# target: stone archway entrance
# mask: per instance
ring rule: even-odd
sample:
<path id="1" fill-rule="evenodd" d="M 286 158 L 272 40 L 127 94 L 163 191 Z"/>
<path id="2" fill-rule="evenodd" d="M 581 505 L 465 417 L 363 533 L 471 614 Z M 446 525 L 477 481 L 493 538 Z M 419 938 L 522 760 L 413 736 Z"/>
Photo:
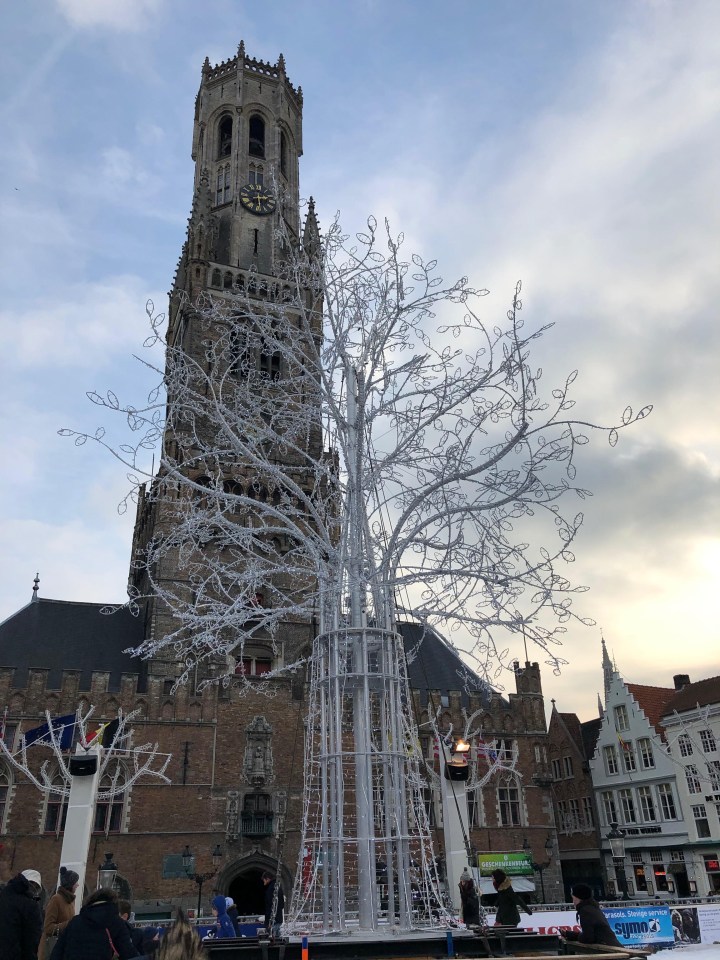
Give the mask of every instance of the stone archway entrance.
<path id="1" fill-rule="evenodd" d="M 224 867 L 216 883 L 217 890 L 234 899 L 239 916 L 264 917 L 265 909 L 265 889 L 261 881 L 262 874 L 266 871 L 275 876 L 278 870 L 277 861 L 257 851 L 229 863 Z M 284 865 L 280 865 L 279 879 L 288 903 L 292 882 L 292 875 Z"/>

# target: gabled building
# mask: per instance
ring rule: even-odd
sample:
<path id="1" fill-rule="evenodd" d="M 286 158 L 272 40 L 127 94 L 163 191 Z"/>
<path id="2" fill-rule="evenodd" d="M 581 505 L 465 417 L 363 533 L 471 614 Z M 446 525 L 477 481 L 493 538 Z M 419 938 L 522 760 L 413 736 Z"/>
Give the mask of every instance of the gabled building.
<path id="1" fill-rule="evenodd" d="M 676 860 L 669 865 L 678 889 L 687 887 L 688 892 L 712 896 L 720 893 L 720 677 L 712 677 L 692 684 L 688 675 L 677 675 L 675 679 L 675 691 L 663 709 L 661 721 L 669 753 L 678 771 L 677 786 L 679 801 L 688 833 L 688 841 L 684 850 L 676 852 Z"/>

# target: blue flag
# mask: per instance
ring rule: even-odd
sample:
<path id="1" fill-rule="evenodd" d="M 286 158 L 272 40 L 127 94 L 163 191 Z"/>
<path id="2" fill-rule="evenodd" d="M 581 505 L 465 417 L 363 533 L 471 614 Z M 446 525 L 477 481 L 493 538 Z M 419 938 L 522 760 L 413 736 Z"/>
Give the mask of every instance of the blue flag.
<path id="1" fill-rule="evenodd" d="M 51 740 L 50 732 L 51 726 L 55 733 L 55 737 L 61 749 L 68 750 L 72 748 L 76 718 L 74 713 L 63 717 L 52 718 L 50 726 L 46 723 L 25 732 L 24 736 L 27 747 L 34 743 L 44 743 L 49 744 Z"/>

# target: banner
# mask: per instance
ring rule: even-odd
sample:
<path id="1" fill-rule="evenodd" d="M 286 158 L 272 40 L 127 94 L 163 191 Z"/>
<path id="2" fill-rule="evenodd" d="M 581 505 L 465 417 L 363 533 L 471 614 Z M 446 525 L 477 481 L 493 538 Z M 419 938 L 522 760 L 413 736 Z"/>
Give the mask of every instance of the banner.
<path id="1" fill-rule="evenodd" d="M 478 866 L 481 876 L 489 876 L 495 869 L 501 869 L 509 876 L 533 876 L 532 860 L 530 854 L 521 852 L 515 853 L 504 853 L 478 854 Z"/>
<path id="2" fill-rule="evenodd" d="M 675 943 L 675 937 L 669 906 L 650 907 L 602 908 L 612 929 L 622 946 L 648 946 Z"/>

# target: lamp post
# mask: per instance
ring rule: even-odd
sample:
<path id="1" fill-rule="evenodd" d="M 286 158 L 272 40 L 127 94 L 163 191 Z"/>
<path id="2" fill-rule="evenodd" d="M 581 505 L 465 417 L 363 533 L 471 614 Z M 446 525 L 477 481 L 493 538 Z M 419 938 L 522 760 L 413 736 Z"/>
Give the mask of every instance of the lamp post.
<path id="1" fill-rule="evenodd" d="M 550 864 L 552 859 L 553 845 L 552 838 L 549 834 L 544 845 L 545 851 L 547 855 L 547 859 L 544 863 L 540 863 L 533 861 L 531 863 L 533 870 L 539 873 L 540 877 L 542 902 L 545 903 L 544 872 Z M 527 838 L 523 839 L 523 850 L 532 855 L 532 848 Z"/>
<path id="2" fill-rule="evenodd" d="M 185 846 L 182 855 L 182 859 L 183 867 L 187 876 L 197 884 L 198 888 L 198 893 L 197 916 L 199 919 L 201 908 L 202 892 L 203 884 L 208 880 L 213 878 L 217 873 L 223 855 L 219 844 L 216 845 L 211 854 L 212 860 L 213 870 L 203 873 L 194 872 L 194 857 L 188 845 Z"/>
<path id="3" fill-rule="evenodd" d="M 117 866 L 114 862 L 112 853 L 104 853 L 105 861 L 98 867 L 98 881 L 97 885 L 98 889 L 112 890 L 118 870 Z"/>
<path id="4" fill-rule="evenodd" d="M 625 831 L 620 829 L 617 822 L 610 823 L 611 829 L 606 838 L 610 844 L 611 854 L 621 894 L 623 900 L 629 900 L 627 881 L 625 871 Z"/>

